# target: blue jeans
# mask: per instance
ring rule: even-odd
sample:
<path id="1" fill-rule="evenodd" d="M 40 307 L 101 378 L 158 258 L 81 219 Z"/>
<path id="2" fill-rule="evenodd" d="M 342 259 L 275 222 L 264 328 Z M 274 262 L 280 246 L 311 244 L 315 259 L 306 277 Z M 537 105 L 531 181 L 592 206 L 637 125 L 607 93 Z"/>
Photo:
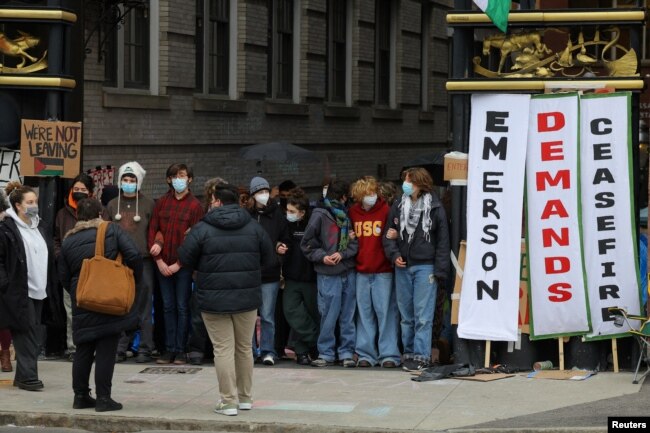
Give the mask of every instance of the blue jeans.
<path id="1" fill-rule="evenodd" d="M 320 274 L 317 275 L 318 296 L 317 297 L 318 309 L 321 316 L 320 331 L 317 343 L 319 358 L 332 362 L 336 359 L 336 336 L 335 332 L 337 321 L 339 325 L 339 339 L 338 356 L 340 360 L 352 358 L 354 353 L 356 333 L 354 318 L 356 306 L 356 272 L 353 270 L 341 275 L 332 276 Z"/>
<path id="2" fill-rule="evenodd" d="M 372 274 L 358 273 L 356 279 L 357 320 L 356 325 L 357 334 L 356 339 L 356 352 L 360 360 L 368 361 L 372 365 L 389 361 L 400 364 L 400 355 L 397 343 L 398 337 L 398 312 L 395 293 L 393 289 L 393 273 L 382 273 Z"/>
<path id="3" fill-rule="evenodd" d="M 396 284 L 396 297 L 401 319 L 401 335 L 404 348 L 404 359 L 413 358 L 417 360 L 429 361 L 431 356 L 432 340 L 432 329 L 437 289 L 437 285 L 435 281 L 433 265 L 416 265 L 405 268 L 395 268 Z"/>
<path id="4" fill-rule="evenodd" d="M 270 353 L 276 360 L 278 356 L 275 349 L 275 311 L 280 282 L 264 283 L 261 285 L 262 299 L 262 304 L 259 309 L 261 332 L 259 348 L 255 340 L 255 334 L 253 337 L 253 346 L 254 356 L 259 356 L 264 357 Z"/>
<path id="5" fill-rule="evenodd" d="M 169 277 L 165 277 L 158 270 L 157 272 L 163 304 L 165 327 L 165 343 L 167 352 L 178 353 L 185 353 L 188 334 L 190 315 L 189 302 L 191 294 L 192 280 L 192 269 L 188 267 L 182 267 L 179 271 Z"/>

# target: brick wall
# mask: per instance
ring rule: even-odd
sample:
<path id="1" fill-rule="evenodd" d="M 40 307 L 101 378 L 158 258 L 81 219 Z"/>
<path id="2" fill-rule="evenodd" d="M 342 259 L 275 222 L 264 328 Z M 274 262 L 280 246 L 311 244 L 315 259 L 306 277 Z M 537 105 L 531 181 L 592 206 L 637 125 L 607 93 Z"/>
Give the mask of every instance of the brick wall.
<path id="1" fill-rule="evenodd" d="M 237 153 L 240 146 L 271 141 L 289 141 L 314 151 L 321 157 L 321 164 L 305 164 L 264 162 L 263 173 L 273 184 L 289 178 L 304 186 L 318 186 L 324 176 L 333 174 L 348 180 L 363 175 L 377 175 L 378 164 L 386 164 L 389 178 L 397 178 L 401 166 L 418 155 L 447 148 L 447 97 L 444 88 L 448 66 L 447 27 L 439 28 L 448 6 L 444 0 L 436 3 L 433 11 L 429 44 L 430 92 L 429 98 L 433 107 L 433 122 L 420 120 L 420 1 L 402 0 L 399 7 L 398 54 L 398 105 L 402 110 L 402 120 L 385 120 L 374 118 L 374 0 L 353 0 L 353 105 L 359 107 L 360 117 L 340 118 L 325 116 L 324 105 L 327 74 L 327 0 L 301 0 L 301 97 L 309 106 L 309 115 L 288 115 L 266 114 L 267 44 L 267 19 L 266 0 L 238 0 L 238 94 L 247 104 L 246 112 L 210 111 L 195 111 L 194 78 L 194 33 L 195 29 L 194 2 L 183 0 L 160 0 L 160 94 L 167 98 L 169 106 L 158 109 L 124 108 L 108 108 L 104 106 L 103 63 L 97 63 L 97 52 L 91 52 L 86 60 L 84 143 L 84 169 L 106 164 L 119 165 L 128 160 L 138 160 L 148 172 L 144 192 L 157 196 L 165 192 L 164 171 L 171 162 L 186 162 L 195 169 L 196 185 L 213 176 L 221 176 L 237 184 L 246 184 L 256 172 L 255 162 L 239 160 Z"/>

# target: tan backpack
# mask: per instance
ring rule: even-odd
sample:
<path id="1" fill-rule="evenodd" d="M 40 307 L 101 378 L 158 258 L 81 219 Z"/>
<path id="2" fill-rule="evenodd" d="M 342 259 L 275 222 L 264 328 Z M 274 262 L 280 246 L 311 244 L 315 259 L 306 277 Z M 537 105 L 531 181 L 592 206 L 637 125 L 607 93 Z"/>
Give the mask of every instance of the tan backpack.
<path id="1" fill-rule="evenodd" d="M 119 316 L 126 315 L 131 309 L 135 299 L 135 282 L 132 269 L 122 264 L 122 256 L 119 252 L 115 261 L 104 257 L 105 233 L 110 222 L 102 221 L 97 230 L 95 253 L 94 257 L 84 259 L 79 276 L 76 292 L 76 303 L 78 307 L 95 312 Z"/>

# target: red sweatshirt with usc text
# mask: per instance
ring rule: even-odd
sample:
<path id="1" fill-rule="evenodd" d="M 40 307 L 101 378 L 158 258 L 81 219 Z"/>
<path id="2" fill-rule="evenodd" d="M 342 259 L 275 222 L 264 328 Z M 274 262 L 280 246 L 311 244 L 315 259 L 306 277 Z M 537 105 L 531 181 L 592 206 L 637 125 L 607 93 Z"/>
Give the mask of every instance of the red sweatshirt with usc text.
<path id="1" fill-rule="evenodd" d="M 358 253 L 356 257 L 356 271 L 362 273 L 391 273 L 393 270 L 389 261 L 385 256 L 382 244 L 382 234 L 384 230 L 390 209 L 386 202 L 379 197 L 373 208 L 365 211 L 360 203 L 354 204 L 349 210 L 349 217 L 352 222 L 358 242 Z"/>

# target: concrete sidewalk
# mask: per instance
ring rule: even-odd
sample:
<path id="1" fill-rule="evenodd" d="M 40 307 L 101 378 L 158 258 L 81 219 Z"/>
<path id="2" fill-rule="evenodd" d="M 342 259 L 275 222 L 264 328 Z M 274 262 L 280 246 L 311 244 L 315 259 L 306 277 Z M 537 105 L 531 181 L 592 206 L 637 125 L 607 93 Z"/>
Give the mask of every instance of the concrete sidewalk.
<path id="1" fill-rule="evenodd" d="M 627 395 L 630 401 L 635 399 L 642 385 L 632 385 L 632 373 L 600 373 L 584 381 L 529 379 L 522 374 L 493 382 L 483 383 L 452 379 L 420 383 L 411 381 L 409 374 L 396 369 L 359 369 L 298 367 L 292 362 L 284 361 L 274 367 L 256 366 L 254 380 L 254 408 L 250 411 L 240 411 L 237 417 L 228 417 L 216 414 L 212 410 L 219 397 L 215 371 L 211 365 L 177 367 L 183 374 L 161 374 L 171 368 L 147 364 L 122 363 L 117 365 L 113 381 L 113 398 L 124 404 L 124 410 L 97 414 L 92 409 L 72 410 L 71 363 L 63 361 L 44 361 L 39 363 L 39 374 L 45 385 L 43 392 L 26 392 L 12 386 L 13 373 L 0 373 L 0 425 L 37 425 L 79 428 L 96 431 L 183 430 L 285 432 L 345 432 L 368 431 L 429 432 L 456 429 L 473 432 L 471 426 Z M 591 427 L 591 431 L 607 431 L 604 425 Z M 154 370 L 154 374 L 142 372 L 147 368 Z M 577 431 L 574 425 L 567 431 Z M 534 427 L 563 427 L 542 425 Z"/>

